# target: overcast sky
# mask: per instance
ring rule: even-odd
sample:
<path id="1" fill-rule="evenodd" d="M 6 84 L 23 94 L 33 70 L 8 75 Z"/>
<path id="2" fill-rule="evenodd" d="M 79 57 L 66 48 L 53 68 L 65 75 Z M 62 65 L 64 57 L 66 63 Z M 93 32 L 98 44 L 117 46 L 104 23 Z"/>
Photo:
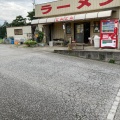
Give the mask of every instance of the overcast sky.
<path id="1" fill-rule="evenodd" d="M 33 7 L 33 0 L 0 0 L 0 24 L 3 24 L 5 20 L 9 22 L 11 22 L 14 18 L 15 20 L 16 16 L 21 15 L 24 17 L 28 16 L 27 15 L 27 12 L 32 11 Z M 39 4 L 53 1 L 55 0 L 35 0 L 36 4 Z"/>

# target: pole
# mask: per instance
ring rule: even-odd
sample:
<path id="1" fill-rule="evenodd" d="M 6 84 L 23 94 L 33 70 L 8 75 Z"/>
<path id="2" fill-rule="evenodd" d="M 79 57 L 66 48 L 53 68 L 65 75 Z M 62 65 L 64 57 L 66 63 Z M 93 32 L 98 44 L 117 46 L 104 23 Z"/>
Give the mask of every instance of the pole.
<path id="1" fill-rule="evenodd" d="M 33 9 L 35 9 L 35 0 L 33 0 Z"/>

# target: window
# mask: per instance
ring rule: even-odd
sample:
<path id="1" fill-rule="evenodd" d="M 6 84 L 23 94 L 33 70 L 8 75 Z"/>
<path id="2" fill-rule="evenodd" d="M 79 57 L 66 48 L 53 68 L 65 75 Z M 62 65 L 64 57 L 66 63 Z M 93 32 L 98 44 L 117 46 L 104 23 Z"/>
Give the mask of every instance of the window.
<path id="1" fill-rule="evenodd" d="M 14 34 L 17 35 L 23 35 L 23 30 L 21 29 L 14 29 Z"/>
<path id="2" fill-rule="evenodd" d="M 71 23 L 66 23 L 66 34 L 71 34 Z"/>
<path id="3" fill-rule="evenodd" d="M 94 21 L 94 30 L 93 28 L 94 32 L 93 30 L 94 33 L 99 33 L 100 31 L 100 22 L 98 21 Z"/>
<path id="4" fill-rule="evenodd" d="M 114 21 L 106 21 L 102 23 L 102 32 L 105 33 L 103 32 L 108 32 L 109 33 L 114 32 L 114 30 L 115 26 Z"/>

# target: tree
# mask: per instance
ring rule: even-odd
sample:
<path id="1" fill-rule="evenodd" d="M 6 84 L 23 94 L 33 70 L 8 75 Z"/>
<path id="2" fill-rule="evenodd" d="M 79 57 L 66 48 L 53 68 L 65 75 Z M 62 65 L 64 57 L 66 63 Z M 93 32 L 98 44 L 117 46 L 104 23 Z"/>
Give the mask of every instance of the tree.
<path id="1" fill-rule="evenodd" d="M 6 21 L 3 22 L 5 23 L 1 26 L 9 27 L 10 26 L 8 22 Z"/>
<path id="2" fill-rule="evenodd" d="M 9 27 L 9 23 L 6 21 L 3 22 L 5 23 L 1 26 L 0 27 L 0 38 L 4 38 L 6 35 L 6 27 Z"/>
<path id="3" fill-rule="evenodd" d="M 17 18 L 13 20 L 11 24 L 11 26 L 22 26 L 26 25 L 26 18 L 24 18 L 20 15 L 15 17 Z"/>
<path id="4" fill-rule="evenodd" d="M 28 20 L 32 21 L 32 20 L 36 18 L 34 18 L 35 14 L 35 9 L 33 9 L 33 11 L 28 12 L 28 16 L 27 14 Z"/>

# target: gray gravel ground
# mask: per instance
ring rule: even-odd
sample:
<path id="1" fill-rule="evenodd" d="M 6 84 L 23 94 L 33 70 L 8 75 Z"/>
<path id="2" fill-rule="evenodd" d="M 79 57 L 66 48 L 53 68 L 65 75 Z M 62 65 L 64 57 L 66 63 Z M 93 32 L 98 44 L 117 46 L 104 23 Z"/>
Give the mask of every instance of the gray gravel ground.
<path id="1" fill-rule="evenodd" d="M 107 116 L 115 98 L 118 90 L 120 86 L 120 66 L 112 64 L 84 59 L 67 56 L 60 55 L 49 52 L 43 51 L 39 49 L 29 48 L 21 48 L 11 47 L 8 45 L 0 45 L 0 106 L 0 120 L 106 120 Z M 120 120 L 119 116 L 116 120 Z"/>

